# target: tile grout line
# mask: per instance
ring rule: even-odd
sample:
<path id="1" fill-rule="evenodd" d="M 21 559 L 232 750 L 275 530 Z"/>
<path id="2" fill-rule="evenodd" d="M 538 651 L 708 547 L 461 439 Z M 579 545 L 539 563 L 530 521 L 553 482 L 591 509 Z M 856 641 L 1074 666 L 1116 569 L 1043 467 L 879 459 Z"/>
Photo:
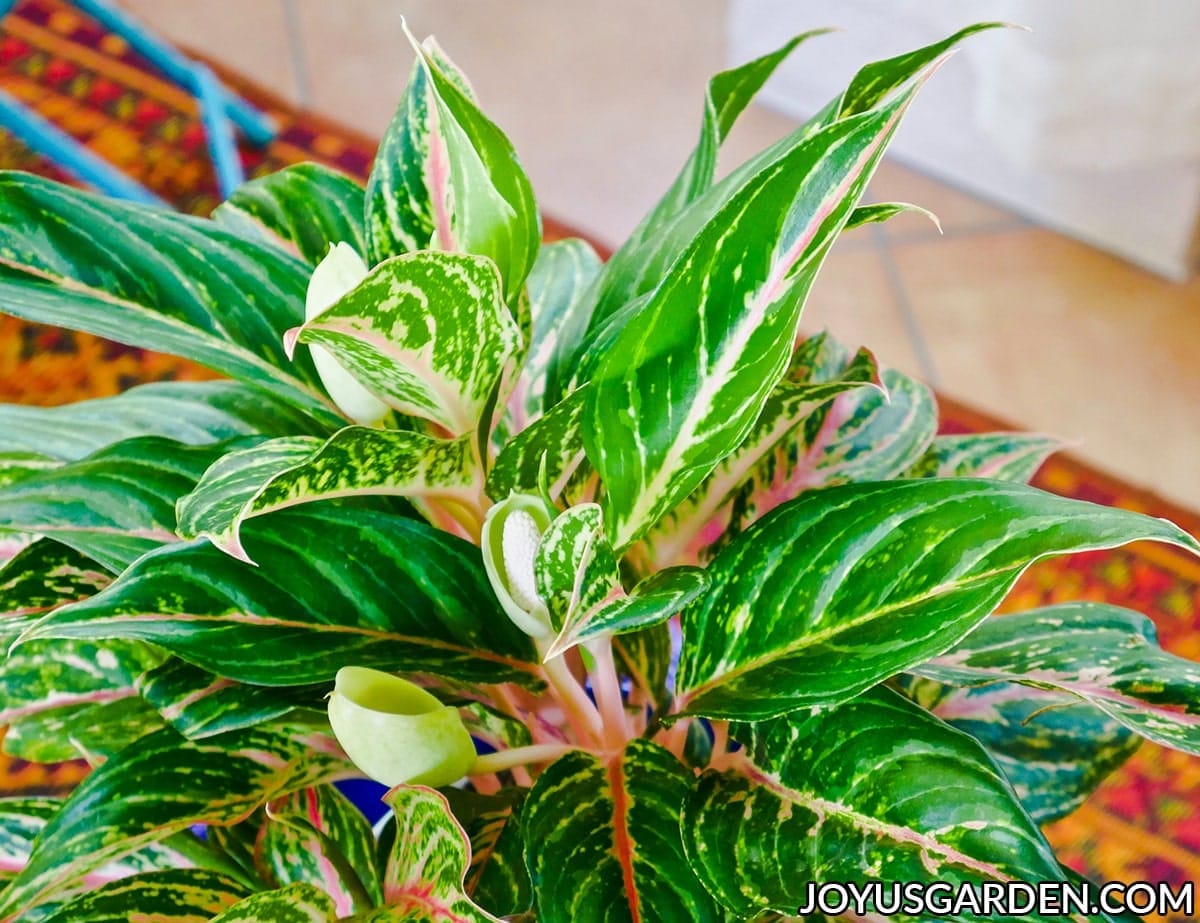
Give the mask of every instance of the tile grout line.
<path id="1" fill-rule="evenodd" d="M 312 104 L 312 89 L 307 59 L 300 24 L 299 15 L 295 5 L 296 0 L 281 0 L 283 6 L 288 52 L 294 74 L 297 102 L 300 109 L 310 109 Z"/>
<path id="2" fill-rule="evenodd" d="M 920 328 L 920 324 L 901 278 L 896 261 L 883 228 L 877 226 L 871 228 L 876 244 L 876 249 L 883 266 L 888 285 L 900 311 L 905 328 L 927 384 L 936 389 L 941 388 L 941 381 L 928 344 Z"/>

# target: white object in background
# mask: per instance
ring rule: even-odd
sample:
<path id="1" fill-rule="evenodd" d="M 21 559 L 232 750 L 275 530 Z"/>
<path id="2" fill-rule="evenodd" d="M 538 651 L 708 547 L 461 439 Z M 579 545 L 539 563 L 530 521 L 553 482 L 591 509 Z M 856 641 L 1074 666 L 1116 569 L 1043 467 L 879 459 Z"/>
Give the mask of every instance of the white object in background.
<path id="1" fill-rule="evenodd" d="M 804 44 L 764 90 L 763 101 L 797 118 L 808 117 L 835 95 L 861 63 L 894 55 L 934 41 L 973 21 L 1000 20 L 1021 23 L 1034 31 L 1000 30 L 968 38 L 959 54 L 923 90 L 891 148 L 899 159 L 1047 225 L 1111 251 L 1172 279 L 1190 275 L 1193 239 L 1200 214 L 1200 57 L 1194 49 L 1200 30 L 1200 5 L 1190 0 L 1167 0 L 1133 9 L 1121 0 L 979 0 L 967 8 L 954 0 L 730 0 L 731 55 L 740 62 L 777 46 L 790 34 L 820 26 L 839 25 L 845 31 Z"/>

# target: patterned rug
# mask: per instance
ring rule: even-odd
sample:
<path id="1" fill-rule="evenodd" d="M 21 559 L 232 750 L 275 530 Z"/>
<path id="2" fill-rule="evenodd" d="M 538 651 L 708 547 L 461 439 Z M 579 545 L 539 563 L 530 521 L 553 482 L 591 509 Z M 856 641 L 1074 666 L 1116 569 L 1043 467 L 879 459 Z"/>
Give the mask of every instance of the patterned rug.
<path id="1" fill-rule="evenodd" d="M 126 43 L 55 0 L 24 0 L 0 27 L 0 85 L 181 209 L 205 215 L 219 202 L 194 102 L 189 95 L 159 77 Z M 1200 882 L 1200 760 L 1147 744 L 1081 809 L 1048 829 L 1049 836 L 1070 864 L 1097 880 Z M 1154 546 L 1136 546 L 1118 551 L 1073 556 L 1038 565 L 1023 578 L 1007 604 L 1013 610 L 1063 600 L 1092 599 L 1130 606 L 1154 618 L 1165 649 L 1200 661 L 1200 564 L 1180 553 Z M 48 405 L 111 394 L 142 381 L 209 377 L 209 373 L 179 359 L 149 354 L 86 336 L 0 318 L 0 399 Z M 297 111 L 227 74 L 222 75 L 278 120 L 281 134 L 266 150 L 243 149 L 247 174 L 253 177 L 297 161 L 316 160 L 360 177 L 367 174 L 375 143 L 314 116 Z M 1065 455 L 1048 461 L 1035 483 L 1057 493 L 1168 517 L 1200 535 L 1200 519 Z M 68 765 L 48 775 L 44 767 L 0 763 L 0 792 L 60 787 L 79 777 L 80 768 Z M 62 179 L 62 173 L 7 134 L 0 133 L 0 167 L 25 169 Z M 965 432 L 1004 428 L 999 422 L 942 398 L 944 432 Z M 551 224 L 551 237 L 563 233 Z"/>

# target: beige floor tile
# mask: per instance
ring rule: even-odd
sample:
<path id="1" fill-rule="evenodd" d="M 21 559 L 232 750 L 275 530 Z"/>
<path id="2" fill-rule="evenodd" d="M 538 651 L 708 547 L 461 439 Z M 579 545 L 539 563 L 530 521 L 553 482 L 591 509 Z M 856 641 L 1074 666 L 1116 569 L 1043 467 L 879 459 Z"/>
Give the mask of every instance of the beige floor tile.
<path id="1" fill-rule="evenodd" d="M 900 306 L 893 294 L 879 249 L 872 247 L 847 248 L 848 238 L 834 246 L 812 290 L 802 318 L 802 328 L 809 333 L 827 329 L 850 348 L 868 346 L 881 363 L 921 377 L 921 363 Z"/>
<path id="2" fill-rule="evenodd" d="M 1019 424 L 1078 441 L 1078 452 L 1104 468 L 1200 509 L 1200 367 L 1196 345 L 1200 340 L 1200 278 L 1187 285 L 1168 283 L 1109 256 L 1045 230 L 1029 229 L 1011 232 L 966 236 L 894 248 L 900 276 L 945 391 Z"/>
<path id="3" fill-rule="evenodd" d="M 173 41 L 229 67 L 259 85 L 289 100 L 296 101 L 297 75 L 293 66 L 283 0 L 120 0 L 120 5 L 156 31 Z"/>

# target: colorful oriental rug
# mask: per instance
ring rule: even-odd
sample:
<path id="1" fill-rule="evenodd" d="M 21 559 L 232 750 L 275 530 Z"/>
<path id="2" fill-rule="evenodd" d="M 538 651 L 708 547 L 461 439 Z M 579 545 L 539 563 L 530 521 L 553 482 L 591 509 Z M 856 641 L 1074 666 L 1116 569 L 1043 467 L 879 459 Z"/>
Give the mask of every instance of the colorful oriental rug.
<path id="1" fill-rule="evenodd" d="M 55 0 L 24 0 L 0 25 L 0 86 L 181 209 L 205 215 L 220 201 L 193 98 L 160 76 L 123 41 Z M 1146 743 L 1081 809 L 1047 829 L 1051 840 L 1072 866 L 1099 881 L 1200 881 L 1200 760 Z M 1091 599 L 1129 606 L 1153 617 L 1166 650 L 1200 661 L 1200 564 L 1182 554 L 1156 546 L 1134 546 L 1127 549 L 1062 558 L 1036 566 L 1022 579 L 1006 605 L 1013 610 L 1066 600 Z M 179 359 L 150 354 L 80 334 L 31 325 L 5 317 L 0 318 L 0 400 L 48 405 L 111 394 L 144 381 L 211 377 L 207 372 Z M 374 154 L 374 143 L 319 118 L 295 110 L 226 73 L 225 78 L 279 121 L 280 135 L 266 150 L 243 149 L 246 173 L 253 177 L 299 161 L 315 160 L 363 178 Z M 1199 535 L 1200 518 L 1064 455 L 1048 461 L 1034 483 L 1054 492 L 1170 518 Z M 81 776 L 77 764 L 53 769 L 12 761 L 0 762 L 0 792 L 60 790 Z M 0 132 L 0 167 L 25 169 L 65 180 L 62 171 Z M 996 421 L 943 398 L 943 431 L 966 432 L 1005 428 Z"/>

